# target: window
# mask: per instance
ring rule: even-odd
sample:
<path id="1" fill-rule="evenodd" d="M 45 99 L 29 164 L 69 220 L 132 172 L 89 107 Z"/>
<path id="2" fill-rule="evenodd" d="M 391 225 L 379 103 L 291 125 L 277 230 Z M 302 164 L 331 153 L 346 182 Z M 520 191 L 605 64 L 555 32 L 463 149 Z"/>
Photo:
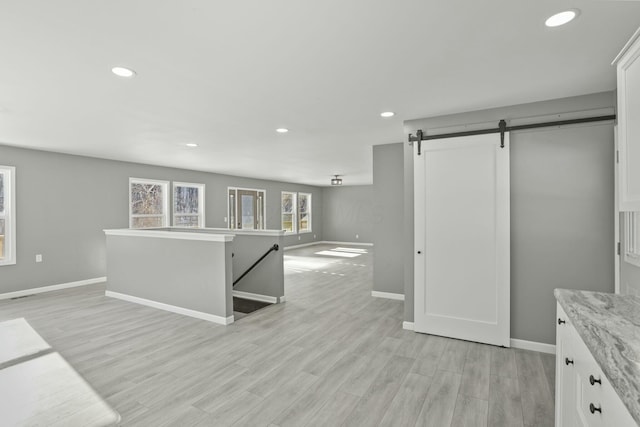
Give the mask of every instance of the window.
<path id="1" fill-rule="evenodd" d="M 294 233 L 297 231 L 296 210 L 297 202 L 296 204 L 297 194 L 292 192 L 282 192 L 281 199 L 281 228 L 287 232 Z"/>
<path id="2" fill-rule="evenodd" d="M 173 225 L 176 227 L 204 227 L 204 200 L 205 188 L 204 184 L 200 184 L 173 182 Z"/>
<path id="3" fill-rule="evenodd" d="M 144 179 L 130 178 L 129 182 L 130 192 L 130 228 L 145 228 L 166 227 L 169 223 L 168 196 L 168 182 Z"/>
<path id="4" fill-rule="evenodd" d="M 624 220 L 625 244 L 624 257 L 625 261 L 640 267 L 640 212 L 624 212 Z"/>
<path id="5" fill-rule="evenodd" d="M 0 266 L 16 264 L 16 233 L 15 196 L 15 168 L 7 166 L 0 166 Z"/>
<path id="6" fill-rule="evenodd" d="M 265 204 L 266 194 L 265 190 L 261 190 L 240 188 L 228 188 L 229 229 L 265 229 Z"/>
<path id="7" fill-rule="evenodd" d="M 311 212 L 311 199 L 312 195 L 308 193 L 298 193 L 298 212 L 299 218 L 298 225 L 298 229 L 300 233 L 312 231 Z"/>

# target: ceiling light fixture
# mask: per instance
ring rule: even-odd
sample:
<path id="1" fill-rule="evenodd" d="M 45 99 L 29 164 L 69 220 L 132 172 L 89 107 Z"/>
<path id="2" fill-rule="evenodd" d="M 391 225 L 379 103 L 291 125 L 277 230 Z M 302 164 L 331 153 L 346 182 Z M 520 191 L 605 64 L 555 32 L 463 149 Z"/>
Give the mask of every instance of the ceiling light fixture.
<path id="1" fill-rule="evenodd" d="M 570 22 L 576 18 L 579 12 L 579 9 L 570 9 L 553 15 L 544 22 L 547 27 L 556 27 L 564 25 Z"/>
<path id="2" fill-rule="evenodd" d="M 279 128 L 275 130 L 277 131 L 275 132 L 282 133 L 286 133 L 290 131 L 286 128 Z"/>
<path id="3" fill-rule="evenodd" d="M 135 71 L 132 70 L 128 68 L 117 66 L 118 67 L 113 67 L 111 70 L 114 74 L 120 77 L 127 78 L 131 78 L 135 76 L 136 75 Z"/>
<path id="4" fill-rule="evenodd" d="M 390 111 L 386 112 L 382 112 L 380 115 L 381 117 L 386 118 L 392 117 L 396 114 L 393 112 Z"/>
<path id="5" fill-rule="evenodd" d="M 338 177 L 340 176 L 338 175 L 334 175 L 334 178 L 331 179 L 331 185 L 342 185 L 342 179 Z"/>
<path id="6" fill-rule="evenodd" d="M 193 148 L 198 147 L 198 144 L 196 143 L 186 143 L 185 145 L 188 147 Z"/>

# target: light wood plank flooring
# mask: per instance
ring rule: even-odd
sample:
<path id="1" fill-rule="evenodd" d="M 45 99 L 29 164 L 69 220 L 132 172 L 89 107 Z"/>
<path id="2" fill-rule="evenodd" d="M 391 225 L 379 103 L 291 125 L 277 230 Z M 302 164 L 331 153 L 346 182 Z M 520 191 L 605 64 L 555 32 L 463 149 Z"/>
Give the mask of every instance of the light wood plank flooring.
<path id="1" fill-rule="evenodd" d="M 333 251 L 334 246 L 314 246 L 285 253 L 286 303 L 264 308 L 226 327 L 106 297 L 101 284 L 0 302 L 0 321 L 23 316 L 122 416 L 122 425 L 157 426 L 398 426 L 553 426 L 554 356 L 532 352 L 508 349 L 402 331 L 403 302 L 370 297 L 372 269 L 371 248 L 355 247 L 356 252 Z M 323 249 L 330 254 L 317 255 Z"/>

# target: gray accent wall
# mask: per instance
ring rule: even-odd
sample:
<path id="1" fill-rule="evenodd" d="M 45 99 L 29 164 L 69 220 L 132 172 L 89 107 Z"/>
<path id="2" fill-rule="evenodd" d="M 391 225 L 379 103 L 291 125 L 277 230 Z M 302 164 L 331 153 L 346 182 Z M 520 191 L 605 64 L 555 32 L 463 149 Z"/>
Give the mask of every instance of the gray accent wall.
<path id="1" fill-rule="evenodd" d="M 511 338 L 548 343 L 555 343 L 553 288 L 558 287 L 612 292 L 614 287 L 613 254 L 613 173 L 613 131 L 610 123 L 602 125 L 582 125 L 525 132 L 514 132 L 511 136 L 511 236 L 512 240 L 511 313 Z M 510 125 L 610 114 L 614 113 L 615 97 L 613 91 L 594 94 L 404 122 L 406 135 L 420 129 L 430 134 L 476 129 L 496 128 L 499 119 L 506 119 Z M 405 270 L 405 321 L 413 321 L 413 241 L 407 238 L 404 244 L 407 255 Z M 413 208 L 405 212 L 407 235 L 413 234 Z M 413 155 L 405 148 L 405 175 L 410 176 L 408 168 L 412 167 Z M 412 194 L 412 181 L 405 180 L 405 194 Z"/>
<path id="2" fill-rule="evenodd" d="M 16 166 L 17 252 L 17 265 L 0 266 L 0 294 L 106 276 L 106 251 L 104 229 L 128 228 L 128 183 L 129 177 L 200 183 L 206 184 L 206 227 L 227 227 L 224 219 L 227 215 L 227 186 L 266 189 L 266 212 L 267 228 L 280 229 L 281 191 L 296 191 L 312 193 L 312 209 L 313 233 L 285 236 L 284 246 L 323 240 L 322 213 L 323 188 L 317 187 L 201 172 L 32 150 L 0 145 L 0 164 Z M 43 263 L 35 263 L 35 254 L 43 254 Z"/>
<path id="3" fill-rule="evenodd" d="M 363 243 L 373 243 L 373 189 L 371 185 L 364 186 L 346 186 L 324 187 L 322 192 L 323 196 L 323 207 L 322 216 L 324 220 L 323 227 L 323 240 L 328 241 Z"/>
<path id="4" fill-rule="evenodd" d="M 374 214 L 373 237 L 374 249 L 373 278 L 373 290 L 386 293 L 404 294 L 404 256 L 403 252 L 404 232 L 404 196 L 403 185 L 404 179 L 403 156 L 403 143 L 396 143 L 373 146 L 373 210 Z"/>

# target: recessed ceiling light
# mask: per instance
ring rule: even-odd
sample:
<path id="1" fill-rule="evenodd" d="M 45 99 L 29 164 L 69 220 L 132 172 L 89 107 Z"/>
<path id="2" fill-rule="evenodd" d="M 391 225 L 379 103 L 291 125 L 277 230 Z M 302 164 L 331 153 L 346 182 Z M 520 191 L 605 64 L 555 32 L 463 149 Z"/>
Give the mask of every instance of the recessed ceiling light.
<path id="1" fill-rule="evenodd" d="M 117 66 L 119 67 L 113 67 L 111 70 L 114 74 L 120 77 L 129 78 L 135 77 L 136 72 L 128 68 Z"/>
<path id="2" fill-rule="evenodd" d="M 387 118 L 392 117 L 396 114 L 393 112 L 389 111 L 387 112 L 383 112 L 379 115 L 382 117 Z"/>
<path id="3" fill-rule="evenodd" d="M 562 12 L 557 13 L 550 17 L 544 22 L 547 27 L 555 27 L 560 26 L 566 24 L 575 19 L 579 11 L 576 9 L 567 10 Z"/>
<path id="4" fill-rule="evenodd" d="M 188 147 L 194 148 L 199 146 L 198 145 L 197 143 L 187 143 L 185 145 Z"/>
<path id="5" fill-rule="evenodd" d="M 282 133 L 287 133 L 289 130 L 286 128 L 279 128 L 275 130 L 277 131 L 275 132 Z"/>

